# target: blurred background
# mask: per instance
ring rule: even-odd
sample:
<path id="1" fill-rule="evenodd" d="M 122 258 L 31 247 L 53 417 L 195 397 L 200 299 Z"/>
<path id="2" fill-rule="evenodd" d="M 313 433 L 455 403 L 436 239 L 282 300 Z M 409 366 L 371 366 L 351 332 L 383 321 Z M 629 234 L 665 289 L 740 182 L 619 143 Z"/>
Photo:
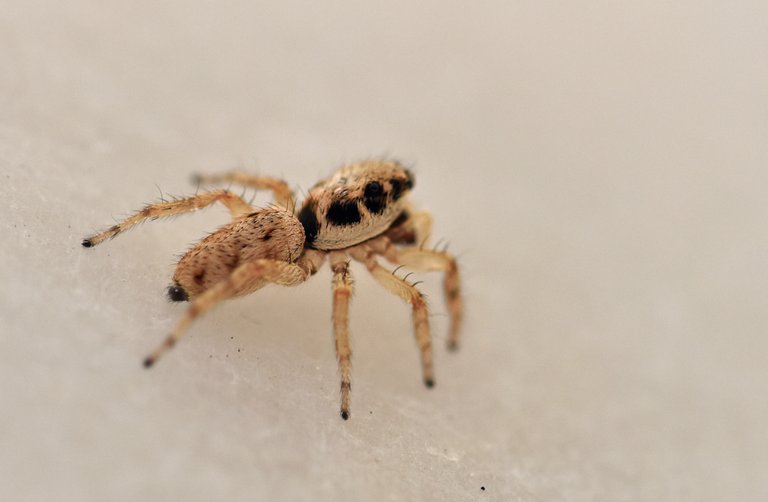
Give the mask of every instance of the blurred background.
<path id="1" fill-rule="evenodd" d="M 0 357 L 0 497 L 4 500 L 695 500 L 764 500 L 768 497 L 767 232 L 768 134 L 768 5 L 764 2 L 405 2 L 11 1 L 0 11 Z M 147 224 L 93 250 L 80 248 L 81 237 L 162 196 L 191 194 L 190 174 L 236 168 L 284 177 L 301 193 L 345 162 L 384 154 L 415 166 L 414 204 L 434 212 L 435 234 L 460 258 L 467 314 L 462 349 L 454 355 L 444 351 L 448 323 L 437 274 L 417 274 L 431 305 L 438 386 L 422 387 L 408 307 L 375 285 L 362 267 L 354 267 L 352 419 L 345 423 L 338 416 L 338 378 L 330 325 L 330 273 L 325 269 L 300 288 L 271 288 L 225 304 L 200 320 L 157 367 L 145 372 L 139 364 L 185 310 L 164 298 L 178 253 L 228 219 L 223 208 Z"/>

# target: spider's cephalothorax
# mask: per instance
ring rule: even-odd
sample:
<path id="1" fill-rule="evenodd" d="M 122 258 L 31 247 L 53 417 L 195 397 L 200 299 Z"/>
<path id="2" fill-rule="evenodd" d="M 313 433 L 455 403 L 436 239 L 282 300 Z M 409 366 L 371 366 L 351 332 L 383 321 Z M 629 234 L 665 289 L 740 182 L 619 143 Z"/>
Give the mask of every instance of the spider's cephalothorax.
<path id="1" fill-rule="evenodd" d="M 328 179 L 320 182 L 311 189 L 298 215 L 304 227 L 306 236 L 305 247 L 323 250 L 343 249 L 359 243 L 381 234 L 390 227 L 403 211 L 405 206 L 405 196 L 413 186 L 413 177 L 409 171 L 396 162 L 380 162 L 358 163 L 343 167 Z"/>
<path id="2" fill-rule="evenodd" d="M 415 338 L 420 349 L 424 383 L 429 387 L 434 385 L 428 311 L 423 297 L 415 286 L 379 265 L 378 255 L 394 264 L 415 270 L 444 272 L 444 289 L 451 320 L 448 347 L 457 348 L 462 313 L 458 269 L 454 258 L 448 252 L 423 249 L 431 224 L 431 218 L 427 212 L 414 212 L 405 200 L 414 183 L 412 174 L 398 162 L 374 160 L 347 165 L 313 187 L 297 214 L 293 214 L 294 203 L 293 194 L 286 183 L 277 179 L 232 172 L 217 176 L 197 177 L 201 183 L 229 182 L 273 192 L 278 207 L 255 210 L 241 198 L 226 190 L 210 190 L 191 197 L 150 205 L 107 230 L 84 239 L 83 246 L 92 247 L 144 221 L 194 211 L 220 201 L 232 214 L 232 221 L 197 243 L 179 261 L 167 294 L 171 300 L 192 302 L 186 314 L 167 338 L 143 363 L 149 367 L 180 338 L 192 320 L 223 300 L 250 293 L 269 283 L 290 286 L 300 284 L 313 275 L 328 257 L 333 274 L 333 325 L 341 378 L 341 416 L 348 419 L 351 382 L 348 306 L 352 291 L 349 258 L 363 263 L 377 282 L 409 303 L 412 309 Z"/>

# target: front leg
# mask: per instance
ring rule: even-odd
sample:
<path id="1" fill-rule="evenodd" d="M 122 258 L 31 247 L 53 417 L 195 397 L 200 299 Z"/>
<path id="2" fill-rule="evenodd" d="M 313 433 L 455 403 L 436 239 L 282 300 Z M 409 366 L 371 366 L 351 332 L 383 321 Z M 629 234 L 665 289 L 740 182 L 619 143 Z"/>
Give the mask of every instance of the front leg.
<path id="1" fill-rule="evenodd" d="M 359 245 L 348 250 L 352 257 L 364 264 L 379 284 L 392 293 L 398 296 L 411 305 L 415 338 L 420 351 L 424 385 L 428 387 L 434 387 L 434 377 L 431 338 L 428 315 L 428 309 L 422 294 L 411 284 L 396 276 L 391 272 L 379 265 L 375 257 L 375 252 L 367 245 Z"/>
<path id="2" fill-rule="evenodd" d="M 351 351 L 349 339 L 349 303 L 352 292 L 352 280 L 349 271 L 348 260 L 346 254 L 342 252 L 333 252 L 330 256 L 330 262 L 333 273 L 333 322 L 336 351 L 341 379 L 340 391 L 341 395 L 341 407 L 340 412 L 341 416 L 345 421 L 350 417 L 350 411 L 351 374 L 350 365 Z"/>
<path id="3" fill-rule="evenodd" d="M 271 177 L 251 175 L 240 171 L 231 171 L 222 174 L 206 175 L 195 175 L 192 180 L 200 184 L 235 183 L 247 187 L 259 190 L 270 190 L 273 194 L 276 204 L 292 212 L 295 208 L 294 194 L 286 182 L 280 179 Z"/>
<path id="4" fill-rule="evenodd" d="M 409 204 L 396 222 L 392 226 L 385 235 L 390 238 L 393 242 L 402 244 L 415 245 L 419 248 L 424 248 L 430 239 L 430 235 L 432 230 L 432 218 L 430 213 L 425 211 L 416 212 Z"/>
<path id="5" fill-rule="evenodd" d="M 175 199 L 175 200 L 148 205 L 139 211 L 115 225 L 104 231 L 83 239 L 82 246 L 87 247 L 96 246 L 105 240 L 113 238 L 119 234 L 145 221 L 174 216 L 183 213 L 193 212 L 219 202 L 225 205 L 229 210 L 233 219 L 253 211 L 252 207 L 238 196 L 226 190 L 216 190 L 202 193 L 191 197 Z"/>
<path id="6" fill-rule="evenodd" d="M 444 273 L 443 285 L 444 295 L 450 316 L 450 325 L 447 346 L 449 350 L 457 350 L 459 345 L 460 331 L 463 318 L 463 303 L 460 288 L 460 280 L 458 266 L 455 258 L 446 251 L 430 250 L 410 247 L 402 248 L 396 247 L 388 237 L 384 236 L 369 241 L 368 244 L 375 253 L 383 256 L 393 264 L 402 265 L 414 271 L 439 271 Z"/>

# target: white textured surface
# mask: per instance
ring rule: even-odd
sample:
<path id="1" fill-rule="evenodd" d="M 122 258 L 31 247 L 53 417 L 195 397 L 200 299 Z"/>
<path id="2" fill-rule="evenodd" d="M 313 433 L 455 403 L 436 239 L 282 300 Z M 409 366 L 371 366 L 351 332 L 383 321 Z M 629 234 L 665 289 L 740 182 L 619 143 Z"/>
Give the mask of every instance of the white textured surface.
<path id="1" fill-rule="evenodd" d="M 764 500 L 768 498 L 767 292 L 768 82 L 766 2 L 501 2 L 476 5 L 440 2 L 162 2 L 9 2 L 0 11 L 0 396 L 0 500 Z M 221 209 L 145 226 L 91 251 L 79 247 L 81 237 L 159 195 L 189 193 L 188 175 L 237 165 L 283 176 L 305 189 L 341 162 L 381 153 L 393 153 L 417 164 L 416 202 L 434 211 L 437 237 L 447 236 L 462 259 L 468 315 L 462 352 L 444 352 L 445 316 L 437 276 L 423 276 L 433 309 L 438 385 L 432 392 L 422 388 L 407 308 L 374 286 L 360 267 L 353 308 L 353 418 L 345 423 L 338 417 L 338 381 L 330 333 L 329 272 L 294 290 L 274 288 L 224 305 L 197 323 L 183 342 L 151 372 L 140 369 L 140 360 L 164 335 L 184 308 L 163 299 L 176 252 L 227 218 Z"/>

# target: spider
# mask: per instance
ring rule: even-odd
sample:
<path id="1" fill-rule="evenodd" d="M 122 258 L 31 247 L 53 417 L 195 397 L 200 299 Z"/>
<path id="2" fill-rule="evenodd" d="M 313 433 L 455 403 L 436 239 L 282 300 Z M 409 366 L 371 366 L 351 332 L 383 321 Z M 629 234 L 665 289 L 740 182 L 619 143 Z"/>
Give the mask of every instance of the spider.
<path id="1" fill-rule="evenodd" d="M 349 268 L 350 258 L 362 263 L 379 284 L 411 305 L 415 339 L 420 350 L 423 381 L 427 387 L 434 387 L 431 339 L 427 304 L 416 286 L 380 265 L 377 258 L 381 257 L 394 264 L 419 271 L 443 271 L 443 286 L 450 317 L 448 349 L 457 349 L 462 312 L 458 270 L 455 258 L 445 251 L 423 249 L 431 227 L 431 216 L 426 212 L 416 212 L 406 199 L 414 184 L 413 174 L 397 161 L 369 160 L 344 166 L 312 188 L 298 211 L 291 190 L 286 182 L 275 178 L 250 175 L 235 171 L 219 175 L 195 177 L 199 184 L 229 183 L 273 192 L 275 205 L 257 210 L 229 190 L 219 189 L 201 192 L 193 196 L 149 205 L 108 229 L 83 239 L 83 247 L 93 247 L 143 222 L 195 211 L 219 202 L 231 212 L 232 220 L 191 247 L 180 259 L 167 292 L 171 302 L 189 301 L 190 305 L 185 314 L 164 341 L 143 362 L 148 369 L 180 339 L 193 320 L 224 300 L 248 294 L 270 283 L 288 286 L 300 285 L 317 272 L 327 257 L 332 271 L 333 307 L 332 322 L 341 381 L 340 415 L 344 420 L 349 419 L 351 381 L 348 318 L 349 303 L 352 292 L 352 279 Z"/>

